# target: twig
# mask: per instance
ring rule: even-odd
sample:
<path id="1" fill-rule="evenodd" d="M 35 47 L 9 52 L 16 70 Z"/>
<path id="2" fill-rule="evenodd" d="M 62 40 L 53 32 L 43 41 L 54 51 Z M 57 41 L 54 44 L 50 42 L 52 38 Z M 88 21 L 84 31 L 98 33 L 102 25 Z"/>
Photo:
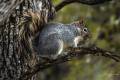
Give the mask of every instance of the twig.
<path id="1" fill-rule="evenodd" d="M 110 1 L 112 0 L 64 0 L 55 7 L 56 11 L 59 11 L 61 9 L 65 6 L 72 3 L 80 3 L 88 5 L 94 5 L 99 4 Z"/>

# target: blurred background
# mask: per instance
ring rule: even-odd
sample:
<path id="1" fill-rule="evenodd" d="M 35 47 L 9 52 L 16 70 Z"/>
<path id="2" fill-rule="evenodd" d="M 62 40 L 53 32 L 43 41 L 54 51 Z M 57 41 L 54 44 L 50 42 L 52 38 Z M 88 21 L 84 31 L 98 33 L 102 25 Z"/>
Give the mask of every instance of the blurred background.
<path id="1" fill-rule="evenodd" d="M 56 17 L 53 22 L 69 23 L 78 20 L 81 16 L 84 20 L 84 21 L 92 36 L 90 40 L 89 39 L 89 43 L 94 44 L 99 47 L 108 50 L 113 51 L 119 54 L 120 54 L 120 0 L 113 0 L 113 1 L 98 5 L 90 6 L 77 3 L 69 4 L 71 5 L 66 6 L 58 12 L 56 13 Z M 40 72 L 39 73 L 38 80 L 120 80 L 120 63 L 118 63 L 111 59 L 99 56 L 87 55 L 86 56 L 78 58 L 68 62 L 56 65 Z M 54 4 L 56 5 L 56 4 L 60 3 L 61 0 L 53 0 Z"/>

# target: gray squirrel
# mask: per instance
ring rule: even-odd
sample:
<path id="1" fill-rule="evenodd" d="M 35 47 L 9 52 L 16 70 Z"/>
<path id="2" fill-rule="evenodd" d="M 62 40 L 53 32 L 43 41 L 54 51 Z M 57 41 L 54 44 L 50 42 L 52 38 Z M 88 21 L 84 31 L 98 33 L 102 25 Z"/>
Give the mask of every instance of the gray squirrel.
<path id="1" fill-rule="evenodd" d="M 67 50 L 69 47 L 74 48 L 78 47 L 78 45 L 87 39 L 89 35 L 89 31 L 88 30 L 85 26 L 82 21 L 78 21 L 73 23 L 68 24 L 56 23 L 50 23 L 46 24 L 39 34 L 37 38 L 34 41 L 35 45 L 34 43 L 35 48 L 34 46 L 35 49 L 38 53 L 40 57 L 51 59 L 56 59 L 60 56 L 65 55 L 67 54 Z"/>

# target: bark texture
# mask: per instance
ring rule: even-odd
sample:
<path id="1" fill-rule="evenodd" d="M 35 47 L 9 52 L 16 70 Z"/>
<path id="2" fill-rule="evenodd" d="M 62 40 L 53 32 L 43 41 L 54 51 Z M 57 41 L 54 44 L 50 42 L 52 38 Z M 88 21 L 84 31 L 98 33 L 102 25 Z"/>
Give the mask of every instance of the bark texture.
<path id="1" fill-rule="evenodd" d="M 42 26 L 48 22 L 48 19 L 52 18 L 52 17 L 54 14 L 54 8 L 50 0 L 12 0 L 2 0 L 0 4 L 1 8 L 0 6 L 0 80 L 24 80 L 23 78 L 19 78 L 26 72 L 34 66 L 37 62 L 38 58 L 37 58 L 35 53 L 32 49 L 32 42 L 31 44 L 32 39 L 36 34 L 42 27 Z M 35 80 L 35 76 L 32 76 L 28 78 L 31 80 Z"/>

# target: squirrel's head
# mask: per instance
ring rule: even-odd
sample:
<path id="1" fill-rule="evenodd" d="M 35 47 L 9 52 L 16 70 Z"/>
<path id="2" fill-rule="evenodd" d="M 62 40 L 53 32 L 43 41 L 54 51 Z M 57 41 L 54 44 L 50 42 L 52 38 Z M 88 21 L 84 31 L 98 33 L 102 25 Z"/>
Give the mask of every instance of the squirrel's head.
<path id="1" fill-rule="evenodd" d="M 83 21 L 84 20 L 79 20 L 81 21 L 77 21 L 73 23 L 72 22 L 73 28 L 74 26 L 77 30 L 77 35 L 83 37 L 85 39 L 89 37 L 90 35 L 90 34 L 87 27 L 85 25 Z"/>
<path id="2" fill-rule="evenodd" d="M 90 34 L 88 30 L 84 24 L 83 21 L 77 21 L 71 24 L 72 26 L 70 27 L 73 27 L 75 35 L 74 41 L 76 48 L 79 43 L 80 45 L 82 41 L 83 42 L 87 39 L 89 38 Z"/>

